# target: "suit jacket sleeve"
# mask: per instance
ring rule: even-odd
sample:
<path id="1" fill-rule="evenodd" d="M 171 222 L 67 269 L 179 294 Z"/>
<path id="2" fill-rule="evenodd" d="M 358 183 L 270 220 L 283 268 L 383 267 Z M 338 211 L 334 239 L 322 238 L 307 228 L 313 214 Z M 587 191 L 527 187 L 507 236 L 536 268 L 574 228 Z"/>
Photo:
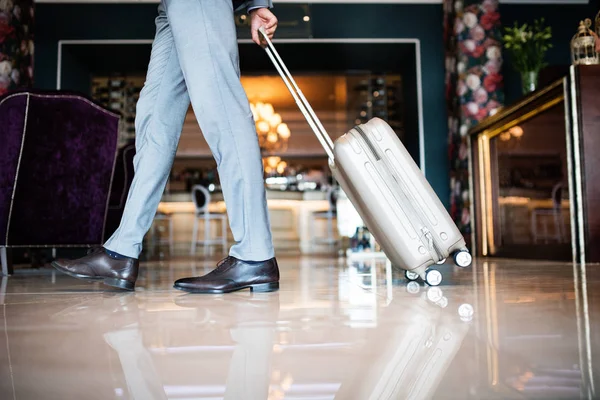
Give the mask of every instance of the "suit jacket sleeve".
<path id="1" fill-rule="evenodd" d="M 256 8 L 273 8 L 273 1 L 271 0 L 248 0 L 246 6 L 247 6 L 247 10 L 248 12 Z"/>

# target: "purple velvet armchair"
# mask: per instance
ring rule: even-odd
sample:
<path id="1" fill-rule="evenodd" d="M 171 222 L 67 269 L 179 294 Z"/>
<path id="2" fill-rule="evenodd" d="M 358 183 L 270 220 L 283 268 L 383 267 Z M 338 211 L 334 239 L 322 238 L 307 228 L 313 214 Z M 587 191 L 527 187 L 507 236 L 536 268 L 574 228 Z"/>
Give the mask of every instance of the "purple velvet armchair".
<path id="1" fill-rule="evenodd" d="M 58 92 L 49 93 L 26 91 L 8 93 L 0 98 L 0 249 L 3 275 L 8 273 L 7 247 L 84 247 L 102 244 L 103 240 L 117 148 L 119 116 L 97 105 L 81 95 Z"/>

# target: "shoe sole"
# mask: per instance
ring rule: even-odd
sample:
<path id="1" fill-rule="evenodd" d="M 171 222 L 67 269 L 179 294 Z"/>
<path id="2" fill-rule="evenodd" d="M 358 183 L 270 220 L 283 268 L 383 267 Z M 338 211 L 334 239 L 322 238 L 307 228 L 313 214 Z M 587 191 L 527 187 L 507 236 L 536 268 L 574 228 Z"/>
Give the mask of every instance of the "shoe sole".
<path id="1" fill-rule="evenodd" d="M 176 285 L 173 286 L 175 289 L 190 293 L 199 294 L 221 294 L 230 293 L 242 290 L 249 288 L 251 292 L 273 292 L 279 290 L 279 282 L 273 282 L 271 283 L 257 284 L 238 287 L 228 290 L 201 290 L 190 288 L 181 287 Z"/>
<path id="2" fill-rule="evenodd" d="M 131 291 L 135 291 L 135 284 L 126 280 L 122 279 L 112 278 L 96 277 L 77 274 L 71 272 L 63 268 L 53 261 L 50 265 L 59 271 L 71 277 L 93 283 L 100 282 L 108 286 L 125 290 Z"/>

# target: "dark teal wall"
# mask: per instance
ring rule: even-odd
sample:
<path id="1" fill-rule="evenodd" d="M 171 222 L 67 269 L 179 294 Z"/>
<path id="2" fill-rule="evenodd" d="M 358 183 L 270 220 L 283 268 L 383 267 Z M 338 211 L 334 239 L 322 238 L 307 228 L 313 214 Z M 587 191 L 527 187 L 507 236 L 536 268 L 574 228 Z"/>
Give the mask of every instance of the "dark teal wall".
<path id="1" fill-rule="evenodd" d="M 570 45 L 571 39 L 576 33 L 580 21 L 589 18 L 593 21 L 600 8 L 600 0 L 590 0 L 588 5 L 567 5 L 563 4 L 553 5 L 526 5 L 500 4 L 500 10 L 503 26 L 512 26 L 516 21 L 520 24 L 544 17 L 547 25 L 552 26 L 553 36 L 552 43 L 554 47 L 547 52 L 547 62 L 553 66 L 563 66 L 567 69 L 571 62 Z M 510 58 L 507 56 L 504 68 L 505 87 L 507 104 L 513 102 L 521 96 L 521 89 L 520 77 L 510 66 Z"/>
<path id="2" fill-rule="evenodd" d="M 35 86 L 44 89 L 56 89 L 57 49 L 59 40 L 112 39 L 152 39 L 154 35 L 154 19 L 157 13 L 157 4 L 144 4 L 136 5 L 132 4 L 114 5 L 101 4 L 91 5 L 67 4 L 63 5 L 42 3 L 36 5 L 35 69 Z"/>
<path id="3" fill-rule="evenodd" d="M 445 205 L 449 204 L 447 141 L 447 122 L 444 95 L 444 56 L 442 36 L 442 9 L 440 5 L 313 5 L 310 10 L 314 38 L 418 38 L 421 44 L 421 63 L 422 67 L 425 145 L 425 157 L 427 177 Z M 104 4 L 88 5 L 68 4 L 64 5 L 38 4 L 36 11 L 36 37 L 35 82 L 37 88 L 56 89 L 57 40 L 74 39 L 152 39 L 154 34 L 154 22 L 157 4 L 120 4 L 110 5 Z"/>

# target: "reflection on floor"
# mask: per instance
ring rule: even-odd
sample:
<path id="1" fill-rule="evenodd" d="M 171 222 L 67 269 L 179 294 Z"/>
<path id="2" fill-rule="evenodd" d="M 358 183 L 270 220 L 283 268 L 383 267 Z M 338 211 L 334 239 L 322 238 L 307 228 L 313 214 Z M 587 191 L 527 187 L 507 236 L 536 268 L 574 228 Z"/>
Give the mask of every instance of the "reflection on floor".
<path id="1" fill-rule="evenodd" d="M 317 258 L 281 258 L 282 289 L 269 294 L 189 295 L 170 289 L 175 278 L 207 272 L 215 262 L 183 261 L 145 263 L 136 293 L 108 291 L 98 284 L 88 284 L 48 270 L 2 278 L 0 289 L 0 399 L 353 399 L 590 399 L 599 397 L 600 319 L 600 269 L 588 266 L 586 271 L 568 264 L 515 261 L 479 260 L 467 271 L 443 265 L 444 284 L 433 289 L 404 281 L 403 273 L 379 261 L 347 265 L 344 260 Z"/>

